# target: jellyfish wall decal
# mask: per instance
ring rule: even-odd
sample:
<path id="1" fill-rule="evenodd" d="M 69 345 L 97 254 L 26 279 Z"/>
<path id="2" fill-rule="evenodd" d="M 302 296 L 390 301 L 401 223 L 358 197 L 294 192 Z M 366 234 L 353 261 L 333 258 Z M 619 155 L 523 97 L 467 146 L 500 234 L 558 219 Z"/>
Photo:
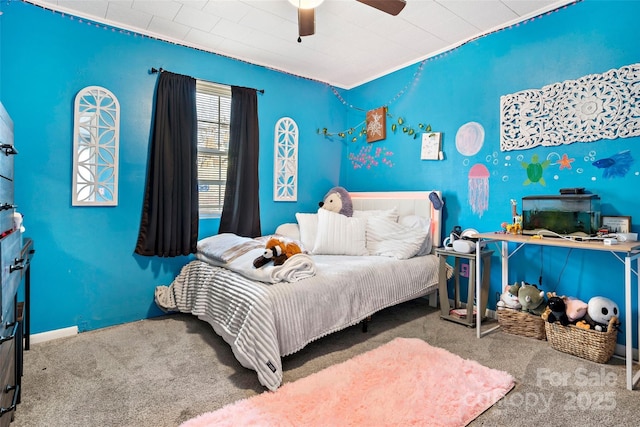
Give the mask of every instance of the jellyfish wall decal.
<path id="1" fill-rule="evenodd" d="M 474 214 L 476 214 L 480 217 L 488 210 L 489 190 L 489 178 L 490 174 L 487 168 L 481 164 L 475 164 L 470 170 L 468 176 L 468 193 L 469 203 Z"/>

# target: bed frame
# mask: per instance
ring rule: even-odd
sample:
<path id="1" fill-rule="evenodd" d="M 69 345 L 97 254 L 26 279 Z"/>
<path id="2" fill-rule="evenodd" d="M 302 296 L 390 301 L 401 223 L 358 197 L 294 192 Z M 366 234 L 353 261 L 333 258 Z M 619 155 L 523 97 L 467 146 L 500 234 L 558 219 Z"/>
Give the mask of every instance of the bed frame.
<path id="1" fill-rule="evenodd" d="M 367 289 L 387 300 L 360 301 L 360 310 L 347 318 L 328 319 L 323 307 L 315 302 L 313 292 L 319 289 L 328 290 L 326 301 L 338 302 L 350 296 L 335 283 L 325 284 L 322 278 L 308 278 L 310 289 L 303 285 L 285 282 L 278 286 L 256 286 L 251 279 L 244 278 L 238 273 L 212 274 L 212 270 L 220 268 L 199 260 L 193 261 L 186 265 L 170 286 L 157 286 L 155 293 L 156 301 L 159 306 L 171 311 L 190 313 L 209 323 L 217 333 L 230 345 L 234 355 L 241 365 L 256 371 L 261 384 L 272 390 L 278 389 L 282 381 L 282 357 L 296 352 L 312 341 L 360 322 L 366 323 L 362 319 L 382 309 L 420 295 L 427 297 L 432 307 L 437 307 L 437 264 L 431 256 L 406 261 L 411 267 L 402 272 L 406 278 L 401 289 L 394 288 L 388 294 L 383 288 L 389 284 L 375 276 L 366 278 Z M 395 208 L 399 215 L 416 215 L 430 219 L 430 230 L 434 247 L 441 245 L 441 211 L 433 207 L 431 200 L 441 196 L 439 191 L 402 192 L 350 192 L 355 210 L 385 210 Z M 429 267 L 429 284 L 416 282 L 420 267 Z M 302 325 L 291 329 L 309 333 L 288 335 L 282 326 L 282 325 Z M 359 299 L 363 292 L 364 282 L 353 284 Z M 349 264 L 342 264 L 342 273 L 348 273 Z M 311 318 L 314 323 L 308 329 L 304 326 Z M 276 313 L 283 316 L 281 320 L 274 317 Z M 387 274 L 388 281 L 394 280 Z"/>
<path id="2" fill-rule="evenodd" d="M 441 246 L 442 238 L 442 213 L 441 209 L 435 209 L 430 200 L 429 196 L 433 193 L 437 194 L 441 201 L 442 196 L 441 191 L 435 190 L 430 191 L 408 191 L 386 192 L 350 192 L 354 210 L 371 210 L 380 209 L 382 210 L 396 208 L 400 216 L 414 214 L 431 219 L 431 233 L 434 248 Z"/>

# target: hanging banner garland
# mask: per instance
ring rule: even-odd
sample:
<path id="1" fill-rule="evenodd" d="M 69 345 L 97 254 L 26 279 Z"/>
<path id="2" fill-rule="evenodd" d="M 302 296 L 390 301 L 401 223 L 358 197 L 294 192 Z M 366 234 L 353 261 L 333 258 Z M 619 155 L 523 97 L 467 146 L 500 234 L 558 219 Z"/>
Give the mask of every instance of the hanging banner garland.
<path id="1" fill-rule="evenodd" d="M 497 29 L 465 41 L 445 51 L 420 61 L 412 80 L 408 83 L 391 99 L 383 106 L 387 108 L 387 118 L 394 118 L 388 111 L 388 107 L 408 91 L 410 87 L 417 85 L 420 80 L 422 72 L 427 61 L 433 61 L 441 59 L 465 45 L 492 34 L 512 29 L 549 15 L 581 2 L 583 0 L 577 0 L 517 23 L 504 28 Z M 348 136 L 351 136 L 351 142 L 357 142 L 358 138 L 365 136 L 367 134 L 366 125 L 357 132 L 357 136 L 352 136 L 356 133 L 356 129 L 367 122 L 362 122 L 357 125 L 346 130 L 335 132 L 329 131 L 326 127 L 322 129 L 317 129 L 317 133 L 326 137 L 333 136 L 337 136 L 344 139 Z M 418 138 L 417 131 L 428 132 L 432 131 L 431 126 L 419 123 L 417 129 L 411 126 L 407 125 L 402 117 L 398 117 L 397 122 L 391 125 L 391 130 L 395 133 L 399 127 L 406 134 L 414 139 Z M 328 85 L 337 99 L 346 107 L 364 112 L 368 109 L 361 108 L 347 102 L 333 85 Z"/>

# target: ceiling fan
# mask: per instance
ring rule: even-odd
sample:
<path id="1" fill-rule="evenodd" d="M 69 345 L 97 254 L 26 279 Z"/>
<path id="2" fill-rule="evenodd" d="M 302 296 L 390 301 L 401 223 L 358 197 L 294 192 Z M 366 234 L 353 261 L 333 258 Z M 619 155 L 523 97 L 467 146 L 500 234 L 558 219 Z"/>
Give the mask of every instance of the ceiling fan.
<path id="1" fill-rule="evenodd" d="M 298 8 L 298 25 L 299 33 L 298 42 L 301 42 L 301 37 L 315 34 L 315 8 L 319 6 L 324 0 L 287 0 L 292 4 Z M 406 0 L 355 0 L 394 16 L 398 15 L 402 11 L 406 4 Z"/>

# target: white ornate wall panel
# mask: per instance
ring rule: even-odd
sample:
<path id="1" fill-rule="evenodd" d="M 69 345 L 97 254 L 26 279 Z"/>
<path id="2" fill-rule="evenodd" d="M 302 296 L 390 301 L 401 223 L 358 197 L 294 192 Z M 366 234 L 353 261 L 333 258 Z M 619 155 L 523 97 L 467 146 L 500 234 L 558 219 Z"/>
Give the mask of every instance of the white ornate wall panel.
<path id="1" fill-rule="evenodd" d="M 274 149 L 274 201 L 297 201 L 298 167 L 298 127 L 294 120 L 288 117 L 279 119 L 275 126 Z"/>
<path id="2" fill-rule="evenodd" d="M 541 89 L 526 90 L 501 97 L 501 150 L 506 151 L 527 149 L 539 146 L 556 146 L 578 142 L 590 142 L 602 139 L 613 139 L 640 136 L 640 64 L 632 64 L 600 74 L 591 74 L 575 80 L 570 80 L 545 86 Z"/>
<path id="3" fill-rule="evenodd" d="M 72 200 L 72 205 L 101 206 L 115 206 L 118 202 L 118 164 L 120 107 L 117 98 L 107 89 L 97 86 L 90 86 L 81 90 L 75 98 L 74 123 L 73 177 Z"/>

